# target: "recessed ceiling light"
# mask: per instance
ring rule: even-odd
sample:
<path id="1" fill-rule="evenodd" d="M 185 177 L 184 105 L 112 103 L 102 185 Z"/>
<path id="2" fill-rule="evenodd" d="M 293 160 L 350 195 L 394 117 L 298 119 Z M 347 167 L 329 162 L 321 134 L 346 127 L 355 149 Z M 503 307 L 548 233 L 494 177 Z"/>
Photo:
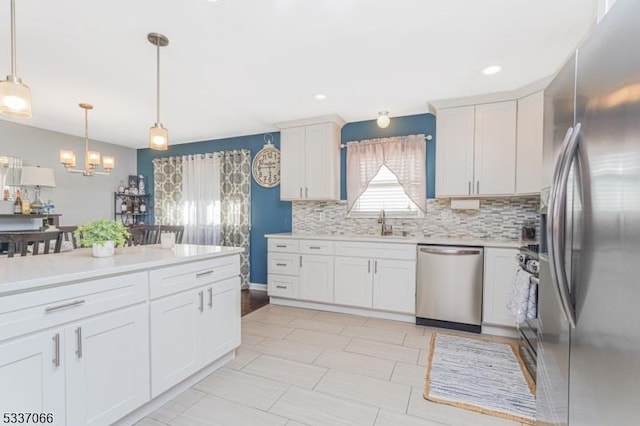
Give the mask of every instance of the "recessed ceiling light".
<path id="1" fill-rule="evenodd" d="M 314 97 L 316 100 L 321 100 L 319 101 L 326 100 L 326 95 L 322 94 L 315 94 Z"/>
<path id="2" fill-rule="evenodd" d="M 493 65 L 495 66 L 489 66 L 482 70 L 482 73 L 485 75 L 492 75 L 497 73 L 501 71 L 501 66 Z"/>

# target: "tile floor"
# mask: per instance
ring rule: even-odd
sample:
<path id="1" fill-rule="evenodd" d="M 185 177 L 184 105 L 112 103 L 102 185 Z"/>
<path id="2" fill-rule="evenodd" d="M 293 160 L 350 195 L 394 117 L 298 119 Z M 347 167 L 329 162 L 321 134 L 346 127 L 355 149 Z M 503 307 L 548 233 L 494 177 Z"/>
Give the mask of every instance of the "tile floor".
<path id="1" fill-rule="evenodd" d="M 514 422 L 428 401 L 422 397 L 427 351 L 430 335 L 435 329 L 406 323 L 274 305 L 268 305 L 242 318 L 242 346 L 238 349 L 234 360 L 137 423 L 138 426 L 177 426 L 362 425 L 389 426 L 485 426 L 520 425 Z"/>

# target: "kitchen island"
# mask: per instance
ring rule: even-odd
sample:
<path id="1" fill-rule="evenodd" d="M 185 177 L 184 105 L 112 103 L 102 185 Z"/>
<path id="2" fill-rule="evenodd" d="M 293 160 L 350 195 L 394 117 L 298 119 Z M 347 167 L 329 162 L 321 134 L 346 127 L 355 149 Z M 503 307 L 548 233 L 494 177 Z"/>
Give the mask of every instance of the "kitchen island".
<path id="1" fill-rule="evenodd" d="M 239 248 L 177 245 L 172 249 L 163 249 L 158 245 L 119 248 L 113 258 L 93 258 L 88 248 L 67 253 L 16 258 L 0 260 L 0 413 L 45 413 L 57 425 L 90 425 L 131 424 L 233 358 L 235 349 L 240 343 L 240 309 Z"/>

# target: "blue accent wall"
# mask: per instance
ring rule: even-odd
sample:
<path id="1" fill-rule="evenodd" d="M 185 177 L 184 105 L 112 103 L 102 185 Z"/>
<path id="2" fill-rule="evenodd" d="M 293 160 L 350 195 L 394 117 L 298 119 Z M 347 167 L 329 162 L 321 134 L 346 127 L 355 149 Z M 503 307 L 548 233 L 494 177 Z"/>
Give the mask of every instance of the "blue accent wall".
<path id="1" fill-rule="evenodd" d="M 250 260 L 251 264 L 250 275 L 250 283 L 267 283 L 267 242 L 263 235 L 272 233 L 291 232 L 292 228 L 292 211 L 291 202 L 280 201 L 280 185 L 273 188 L 264 188 L 256 184 L 255 180 L 251 179 L 251 216 L 252 222 L 250 242 Z M 163 157 L 188 155 L 209 152 L 214 152 L 238 149 L 250 149 L 252 159 L 265 143 L 263 134 L 190 143 L 170 146 L 169 151 L 155 151 L 148 149 L 138 149 L 137 154 L 137 172 L 147 178 L 148 191 L 153 194 L 154 189 L 152 159 Z M 280 133 L 272 133 L 274 143 L 279 149 L 280 143 Z"/>
<path id="2" fill-rule="evenodd" d="M 251 185 L 252 197 L 251 212 L 252 218 L 250 259 L 251 263 L 250 283 L 267 283 L 267 242 L 263 235 L 273 233 L 292 232 L 292 202 L 280 201 L 280 186 L 270 189 L 259 187 L 252 178 Z M 389 126 L 385 129 L 378 128 L 375 120 L 349 123 L 343 127 L 341 137 L 343 143 L 368 139 L 415 134 L 433 134 L 433 139 L 427 142 L 427 198 L 435 198 L 435 117 L 430 114 L 417 115 L 392 118 Z M 137 172 L 147 178 L 148 193 L 154 194 L 152 159 L 156 158 L 240 149 L 250 149 L 252 157 L 264 146 L 264 134 L 190 143 L 170 146 L 169 151 L 155 151 L 148 149 L 138 149 L 137 154 Z M 341 149 L 341 198 L 346 200 L 346 149 Z M 275 146 L 280 147 L 280 132 L 273 132 L 273 138 Z"/>
<path id="3" fill-rule="evenodd" d="M 436 117 L 428 113 L 416 115 L 399 117 L 392 118 L 388 127 L 384 129 L 378 127 L 375 120 L 349 123 L 342 128 L 341 137 L 343 144 L 352 141 L 358 141 L 370 139 L 417 134 L 433 135 L 433 139 L 427 142 L 427 156 L 426 160 L 427 180 L 427 198 L 435 198 L 435 155 Z M 346 149 L 341 149 L 341 199 L 346 200 Z"/>

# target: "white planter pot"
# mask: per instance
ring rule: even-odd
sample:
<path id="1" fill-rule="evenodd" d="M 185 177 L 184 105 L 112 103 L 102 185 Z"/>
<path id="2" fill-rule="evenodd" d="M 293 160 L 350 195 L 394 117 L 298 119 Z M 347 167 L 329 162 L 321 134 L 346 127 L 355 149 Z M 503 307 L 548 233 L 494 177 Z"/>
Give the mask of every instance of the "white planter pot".
<path id="1" fill-rule="evenodd" d="M 105 241 L 102 245 L 94 244 L 92 247 L 92 253 L 93 257 L 101 258 L 102 257 L 109 257 L 114 255 L 115 251 L 115 246 L 113 241 Z"/>

